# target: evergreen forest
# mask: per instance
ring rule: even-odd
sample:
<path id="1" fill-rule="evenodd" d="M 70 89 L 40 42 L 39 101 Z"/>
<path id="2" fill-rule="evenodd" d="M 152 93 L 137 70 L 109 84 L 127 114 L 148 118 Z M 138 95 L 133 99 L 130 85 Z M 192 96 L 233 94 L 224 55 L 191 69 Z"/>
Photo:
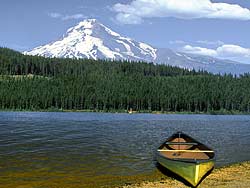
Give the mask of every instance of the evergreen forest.
<path id="1" fill-rule="evenodd" d="M 131 109 L 135 111 L 148 112 L 156 111 L 167 112 L 183 112 L 206 113 L 220 111 L 235 112 L 235 111 L 247 113 L 250 112 L 250 74 L 240 75 L 214 75 L 205 71 L 199 71 L 183 69 L 166 65 L 156 65 L 152 63 L 121 61 L 101 60 L 48 58 L 36 56 L 31 56 L 25 55 L 7 48 L 0 48 L 0 110 L 32 110 L 36 111 L 57 110 L 80 110 L 103 111 L 127 111 Z"/>

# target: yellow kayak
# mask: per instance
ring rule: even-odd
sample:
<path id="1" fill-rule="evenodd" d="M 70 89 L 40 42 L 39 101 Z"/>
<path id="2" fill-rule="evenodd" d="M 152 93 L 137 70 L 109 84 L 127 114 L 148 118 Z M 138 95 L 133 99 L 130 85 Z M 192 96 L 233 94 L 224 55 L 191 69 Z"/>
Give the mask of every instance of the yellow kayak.
<path id="1" fill-rule="evenodd" d="M 215 154 L 213 150 L 189 136 L 181 132 L 177 132 L 169 138 L 158 148 L 157 153 L 157 160 L 159 164 L 176 174 L 187 181 L 193 186 L 196 187 L 207 174 L 213 170 L 214 166 L 214 162 Z"/>

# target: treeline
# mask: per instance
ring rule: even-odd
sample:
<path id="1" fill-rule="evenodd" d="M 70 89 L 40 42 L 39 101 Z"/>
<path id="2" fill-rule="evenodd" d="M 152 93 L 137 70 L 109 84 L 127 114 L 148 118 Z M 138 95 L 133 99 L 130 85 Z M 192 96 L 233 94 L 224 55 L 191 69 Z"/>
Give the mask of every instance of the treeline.
<path id="1" fill-rule="evenodd" d="M 246 74 L 238 77 L 231 75 L 213 75 L 203 71 L 188 70 L 164 65 L 157 65 L 140 62 L 138 63 L 122 61 L 87 60 L 48 58 L 24 55 L 6 48 L 0 48 L 0 109 L 35 110 L 61 109 L 64 110 L 99 110 L 109 111 L 116 110 L 128 110 L 131 108 L 137 111 L 175 111 L 205 112 L 222 110 L 250 112 L 250 75 Z"/>

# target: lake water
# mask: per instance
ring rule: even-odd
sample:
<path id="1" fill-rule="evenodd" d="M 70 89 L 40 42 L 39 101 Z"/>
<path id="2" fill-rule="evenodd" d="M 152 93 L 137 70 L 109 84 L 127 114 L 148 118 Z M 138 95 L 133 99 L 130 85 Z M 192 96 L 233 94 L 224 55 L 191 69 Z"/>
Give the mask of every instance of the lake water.
<path id="1" fill-rule="evenodd" d="M 73 113 L 17 112 L 0 112 L 0 186 L 7 188 L 21 186 L 25 188 L 38 187 L 66 187 L 94 187 L 95 182 L 99 182 L 98 186 L 107 184 L 106 178 L 110 178 L 118 182 L 122 177 L 133 176 L 152 172 L 156 169 L 155 164 L 155 152 L 158 146 L 168 137 L 176 131 L 182 131 L 186 133 L 214 149 L 217 155 L 216 166 L 220 166 L 242 161 L 250 160 L 250 116 L 237 115 L 233 116 L 189 115 L 130 114 L 94 113 Z"/>

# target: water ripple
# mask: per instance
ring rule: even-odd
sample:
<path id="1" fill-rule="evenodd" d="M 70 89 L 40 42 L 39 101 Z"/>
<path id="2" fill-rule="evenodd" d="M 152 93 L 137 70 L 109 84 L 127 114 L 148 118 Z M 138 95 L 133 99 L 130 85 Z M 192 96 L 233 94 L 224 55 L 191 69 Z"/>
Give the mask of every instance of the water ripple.
<path id="1" fill-rule="evenodd" d="M 198 115 L 168 115 L 134 114 L 136 115 L 122 114 L 88 113 L 45 113 L 23 112 L 0 112 L 0 166 L 2 171 L 36 169 L 44 169 L 65 171 L 78 169 L 85 176 L 95 176 L 99 174 L 128 175 L 152 171 L 155 167 L 155 151 L 159 144 L 170 135 L 176 131 L 182 131 L 187 133 L 215 149 L 217 156 L 216 165 L 223 165 L 239 161 L 250 160 L 250 116 L 220 116 Z"/>

